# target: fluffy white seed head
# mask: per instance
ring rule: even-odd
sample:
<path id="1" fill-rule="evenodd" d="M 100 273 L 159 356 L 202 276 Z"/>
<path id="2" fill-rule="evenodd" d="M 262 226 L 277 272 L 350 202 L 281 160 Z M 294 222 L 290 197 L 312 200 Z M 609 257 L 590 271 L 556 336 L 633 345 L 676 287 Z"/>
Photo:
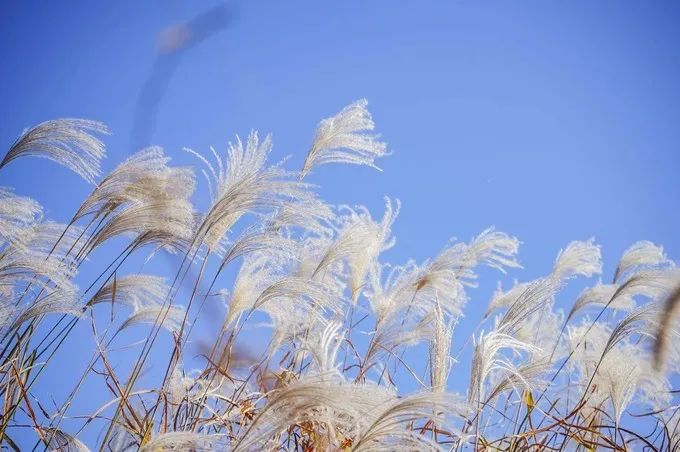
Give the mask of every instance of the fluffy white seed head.
<path id="1" fill-rule="evenodd" d="M 94 134 L 107 134 L 108 130 L 104 124 L 99 122 L 81 119 L 58 119 L 44 122 L 26 131 L 13 145 L 0 164 L 0 169 L 13 160 L 25 156 L 34 156 L 48 159 L 63 165 L 79 175 L 89 183 L 96 184 L 95 180 L 100 174 L 100 161 L 105 155 L 105 146 Z"/>
<path id="2" fill-rule="evenodd" d="M 319 125 L 314 140 L 303 166 L 301 177 L 305 176 L 315 167 L 329 163 L 347 163 L 370 166 L 379 169 L 374 163 L 375 159 L 386 155 L 386 144 L 378 140 L 380 136 L 364 133 L 373 131 L 374 125 L 372 118 L 366 107 L 368 103 L 364 98 L 349 105 L 335 116 L 324 120 Z"/>

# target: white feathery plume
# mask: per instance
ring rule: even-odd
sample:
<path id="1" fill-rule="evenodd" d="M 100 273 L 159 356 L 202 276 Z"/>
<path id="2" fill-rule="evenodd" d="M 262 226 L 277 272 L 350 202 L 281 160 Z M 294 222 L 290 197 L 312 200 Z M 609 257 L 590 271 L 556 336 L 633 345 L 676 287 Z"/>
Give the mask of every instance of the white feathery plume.
<path id="1" fill-rule="evenodd" d="M 496 330 L 486 333 L 482 332 L 476 342 L 473 355 L 468 396 L 468 403 L 472 405 L 484 401 L 485 397 L 484 389 L 486 380 L 492 372 L 500 370 L 512 374 L 518 374 L 517 369 L 509 360 L 500 356 L 500 351 L 504 349 L 516 354 L 523 352 L 527 352 L 536 351 L 538 348 Z"/>
<path id="2" fill-rule="evenodd" d="M 276 272 L 280 267 L 281 263 L 276 256 L 266 252 L 256 251 L 245 256 L 233 286 L 229 303 L 227 316 L 225 322 L 225 326 L 230 324 L 239 314 L 253 308 L 257 299 L 264 290 L 282 277 Z"/>
<path id="3" fill-rule="evenodd" d="M 12 291 L 12 287 L 4 287 L 0 285 L 0 333 L 4 333 L 6 327 L 10 325 L 13 319 L 17 314 L 17 309 L 12 300 L 15 297 Z"/>
<path id="4" fill-rule="evenodd" d="M 504 314 L 496 321 L 496 329 L 500 332 L 512 336 L 516 335 L 524 326 L 527 321 L 536 313 L 541 311 L 551 304 L 557 291 L 560 287 L 560 282 L 551 277 L 545 277 L 536 279 L 528 284 L 525 289 L 520 292 L 515 300 Z"/>
<path id="5" fill-rule="evenodd" d="M 64 233 L 66 226 L 54 223 L 47 222 L 33 224 L 24 229 L 21 235 L 16 237 L 11 244 L 5 247 L 0 253 L 0 287 L 12 287 L 23 283 L 32 285 L 36 290 L 56 288 L 67 293 L 73 293 L 77 290 L 71 279 L 76 275 L 76 263 L 72 255 L 67 256 L 68 252 L 80 235 L 80 228 L 73 226 Z M 60 237 L 59 245 L 54 245 Z"/>
<path id="6" fill-rule="evenodd" d="M 671 333 L 675 329 L 671 326 L 676 323 L 678 309 L 680 306 L 680 281 L 678 281 L 675 288 L 665 301 L 662 313 L 656 333 L 656 338 L 654 346 L 654 363 L 657 370 L 661 368 L 669 351 L 668 348 L 674 349 L 671 345 L 675 345 L 675 341 L 671 341 Z M 675 361 L 680 363 L 680 349 L 676 346 L 673 351 L 675 355 Z"/>
<path id="7" fill-rule="evenodd" d="M 88 306 L 113 302 L 132 307 L 132 313 L 127 317 L 119 328 L 119 331 L 134 325 L 148 323 L 155 324 L 157 317 L 162 319 L 167 309 L 167 314 L 161 326 L 172 332 L 178 331 L 184 317 L 184 311 L 180 306 L 162 307 L 170 288 L 166 282 L 165 278 L 161 277 L 143 274 L 132 274 L 113 279 L 101 288 L 88 302 Z"/>
<path id="8" fill-rule="evenodd" d="M 192 205 L 187 199 L 177 198 L 170 198 L 142 204 L 134 204 L 115 215 L 93 234 L 87 246 L 88 253 L 114 237 L 123 236 L 130 236 L 133 240 L 133 249 L 149 244 L 153 244 L 170 252 L 186 250 L 193 236 L 193 229 L 195 218 Z"/>
<path id="9" fill-rule="evenodd" d="M 673 267 L 663 269 L 645 270 L 635 273 L 618 286 L 617 290 L 612 296 L 612 302 L 616 302 L 620 297 L 629 297 L 640 296 L 651 300 L 655 300 L 659 301 L 666 297 L 668 297 L 675 288 L 680 280 L 680 269 Z"/>
<path id="10" fill-rule="evenodd" d="M 635 273 L 628 272 L 628 278 L 619 284 L 604 285 L 600 283 L 593 287 L 583 291 L 572 308 L 567 320 L 571 319 L 578 311 L 589 305 L 604 306 L 614 309 L 629 310 L 635 307 L 635 297 L 642 297 L 657 301 L 670 294 L 676 281 L 680 280 L 680 276 L 674 266 L 668 266 L 668 268 L 640 270 Z"/>
<path id="11" fill-rule="evenodd" d="M 371 423 L 366 427 L 361 429 L 353 446 L 352 451 L 373 452 L 399 450 L 421 450 L 432 449 L 437 450 L 439 446 L 429 438 L 408 426 L 416 419 L 437 419 L 438 423 L 446 425 L 446 420 L 437 413 L 445 413 L 460 416 L 467 414 L 469 408 L 462 399 L 455 394 L 431 391 L 411 394 L 400 398 L 394 398 L 376 407 L 370 419 Z M 452 433 L 457 432 L 453 425 L 447 426 Z"/>
<path id="12" fill-rule="evenodd" d="M 280 279 L 264 289 L 257 297 L 251 308 L 267 314 L 271 320 L 274 331 L 272 343 L 272 349 L 276 349 L 286 341 L 291 341 L 311 335 L 320 334 L 328 325 L 327 317 L 337 317 L 342 310 L 342 301 L 321 282 L 292 276 L 288 276 Z M 233 318 L 231 308 L 229 314 Z"/>
<path id="13" fill-rule="evenodd" d="M 639 362 L 636 362 L 628 357 L 620 356 L 616 363 L 609 359 L 605 359 L 598 370 L 599 378 L 605 381 L 608 394 L 612 404 L 615 419 L 618 424 L 623 412 L 633 398 L 635 393 L 640 374 Z"/>
<path id="14" fill-rule="evenodd" d="M 33 223 L 22 230 L 22 234 L 13 241 L 12 246 L 22 252 L 47 259 L 63 261 L 61 265 L 65 267 L 75 267 L 76 263 L 73 255 L 69 255 L 71 249 L 80 243 L 79 240 L 85 241 L 87 237 L 79 226 L 71 225 L 68 229 L 66 225 L 49 221 L 44 221 L 37 223 Z"/>
<path id="15" fill-rule="evenodd" d="M 567 321 L 573 317 L 577 312 L 590 306 L 596 306 L 600 307 L 607 306 L 612 309 L 627 311 L 635 308 L 634 294 L 626 293 L 620 294 L 616 297 L 613 296 L 617 292 L 618 286 L 614 284 L 604 284 L 600 281 L 594 286 L 583 290 L 577 299 L 567 317 Z"/>
<path id="16" fill-rule="evenodd" d="M 611 335 L 611 327 L 607 324 L 600 321 L 594 322 L 586 317 L 582 319 L 580 323 L 576 325 L 571 325 L 567 326 L 566 341 L 573 358 L 567 362 L 567 366 L 572 370 L 578 370 L 583 376 L 584 380 L 592 375 L 598 362 L 603 355 L 606 345 Z"/>
<path id="17" fill-rule="evenodd" d="M 143 204 L 157 201 L 160 198 L 177 198 L 188 199 L 193 193 L 195 186 L 195 178 L 192 170 L 188 168 L 175 168 L 167 166 L 170 160 L 159 147 L 149 147 L 134 154 L 119 165 L 103 179 L 83 203 L 74 218 L 80 218 L 88 214 L 94 214 L 96 218 L 107 215 L 118 209 L 124 209 L 126 205 Z"/>
<path id="18" fill-rule="evenodd" d="M 223 390 L 223 381 L 230 381 L 224 377 L 217 381 L 205 379 L 200 376 L 192 376 L 184 371 L 181 361 L 175 365 L 169 378 L 164 393 L 170 407 L 170 418 L 180 417 L 187 405 L 194 404 L 199 405 L 205 402 L 204 397 L 208 397 L 216 399 L 221 399 L 220 391 Z"/>
<path id="19" fill-rule="evenodd" d="M 394 396 L 384 389 L 373 385 L 363 385 L 346 383 L 339 379 L 339 375 L 333 373 L 328 375 L 311 374 L 273 390 L 268 393 L 266 403 L 235 445 L 233 451 L 266 450 L 271 444 L 271 438 L 277 433 L 283 431 L 296 424 L 311 420 L 317 425 L 321 433 L 325 433 L 329 438 L 329 449 L 339 437 L 354 439 L 361 424 L 372 418 L 374 409 Z"/>
<path id="20" fill-rule="evenodd" d="M 115 278 L 99 289 L 99 291 L 89 300 L 88 305 L 93 305 L 112 302 L 119 303 L 138 309 L 145 307 L 143 306 L 161 305 L 170 290 L 164 277 L 142 274 L 132 274 Z"/>
<path id="21" fill-rule="evenodd" d="M 674 264 L 667 258 L 662 247 L 655 244 L 649 241 L 639 241 L 630 246 L 623 254 L 618 264 L 613 278 L 615 282 L 619 281 L 623 276 L 637 270 L 642 269 L 670 265 Z"/>
<path id="22" fill-rule="evenodd" d="M 46 440 L 46 445 L 51 451 L 68 452 L 90 452 L 90 449 L 80 440 L 56 428 L 40 428 L 43 436 Z"/>
<path id="23" fill-rule="evenodd" d="M 312 280 L 292 276 L 288 276 L 280 279 L 269 286 L 257 297 L 253 304 L 253 309 L 262 309 L 263 306 L 276 300 L 282 298 L 292 299 L 304 304 L 325 311 L 338 313 L 342 307 L 341 300 L 339 300 L 326 288 L 324 284 Z"/>
<path id="24" fill-rule="evenodd" d="M 461 277 L 469 277 L 464 273 L 479 265 L 484 265 L 498 270 L 504 273 L 506 268 L 521 268 L 515 257 L 518 252 L 520 243 L 517 238 L 508 235 L 502 232 L 495 231 L 493 227 L 487 229 L 477 236 L 465 247 L 459 249 L 454 246 L 441 255 L 438 259 L 447 260 L 449 266 L 457 267 Z M 469 276 L 472 280 L 476 277 Z"/>
<path id="25" fill-rule="evenodd" d="M 222 260 L 221 266 L 224 267 L 235 259 L 258 251 L 270 254 L 277 254 L 294 260 L 297 254 L 298 244 L 294 239 L 273 228 L 249 227 L 232 243 L 228 244 L 224 250 L 215 251 L 221 256 Z"/>
<path id="26" fill-rule="evenodd" d="M 356 302 L 363 287 L 367 273 L 380 253 L 388 249 L 394 245 L 394 240 L 390 238 L 391 227 L 399 211 L 400 203 L 396 201 L 396 207 L 392 208 L 392 203 L 389 198 L 385 198 L 385 213 L 380 223 L 373 221 L 369 213 L 364 207 L 356 211 L 349 209 L 349 214 L 337 240 L 330 246 L 316 268 L 313 274 L 317 274 L 338 260 L 345 260 L 350 270 L 350 284 L 352 302 Z"/>
<path id="27" fill-rule="evenodd" d="M 427 279 L 440 273 L 444 276 L 448 274 L 458 280 L 463 284 L 475 287 L 477 275 L 472 271 L 475 267 L 483 265 L 505 272 L 505 268 L 521 268 L 520 264 L 516 261 L 515 257 L 519 247 L 519 241 L 515 238 L 501 232 L 497 232 L 493 228 L 489 228 L 473 239 L 468 244 L 458 243 L 445 249 L 432 262 L 427 265 Z"/>
<path id="28" fill-rule="evenodd" d="M 156 452 L 183 451 L 204 452 L 210 452 L 223 447 L 224 435 L 216 434 L 206 434 L 189 431 L 176 431 L 161 434 L 144 445 L 139 450 L 139 452 Z"/>
<path id="29" fill-rule="evenodd" d="M 658 304 L 654 303 L 648 303 L 630 313 L 625 317 L 613 328 L 610 336 L 603 350 L 603 355 L 607 354 L 610 350 L 618 344 L 634 335 L 639 335 L 643 337 L 652 338 L 658 326 L 658 320 L 660 316 L 660 310 Z"/>
<path id="30" fill-rule="evenodd" d="M 338 370 L 336 365 L 338 351 L 344 340 L 345 336 L 342 323 L 335 321 L 330 321 L 323 330 L 317 331 L 311 331 L 303 341 L 303 350 L 310 353 L 320 374 L 328 374 Z"/>
<path id="31" fill-rule="evenodd" d="M 512 371 L 503 370 L 502 372 L 497 372 L 491 376 L 492 383 L 491 387 L 486 398 L 486 402 L 492 401 L 506 391 L 513 390 L 520 392 L 523 390 L 528 391 L 541 391 L 547 384 L 545 377 L 547 372 L 551 369 L 551 363 L 546 359 L 539 359 L 527 362 L 516 367 L 511 367 Z"/>
<path id="32" fill-rule="evenodd" d="M 453 359 L 450 355 L 450 350 L 454 327 L 453 321 L 446 319 L 440 305 L 435 305 L 435 313 L 434 332 L 430 346 L 430 377 L 432 390 L 441 391 L 445 390 L 452 365 Z"/>
<path id="33" fill-rule="evenodd" d="M 370 166 L 380 170 L 374 163 L 375 159 L 387 155 L 386 144 L 378 140 L 380 136 L 364 133 L 373 131 L 374 123 L 366 107 L 368 103 L 364 98 L 349 105 L 333 117 L 322 120 L 317 129 L 315 138 L 306 158 L 301 173 L 301 177 L 305 177 L 314 167 L 329 163 L 346 163 Z"/>
<path id="34" fill-rule="evenodd" d="M 551 302 L 556 292 L 564 285 L 565 281 L 578 275 L 589 277 L 596 273 L 601 273 L 601 255 L 599 247 L 591 239 L 587 241 L 574 241 L 568 244 L 564 250 L 560 250 L 554 264 L 553 271 L 549 276 L 536 279 L 530 282 L 518 283 L 510 290 L 503 292 L 500 287 L 495 292 L 485 313 L 486 318 L 495 310 L 508 306 L 513 306 L 512 317 L 517 317 L 513 320 L 517 322 L 524 318 L 529 317 L 530 311 L 539 310 L 543 304 Z M 536 307 L 531 303 L 540 303 Z"/>
<path id="35" fill-rule="evenodd" d="M 605 323 L 599 322 L 593 323 L 586 318 L 579 326 L 570 326 L 566 335 L 573 353 L 573 359 L 568 365 L 572 370 L 576 370 L 577 382 L 582 385 L 591 382 L 590 391 L 586 398 L 589 407 L 597 409 L 609 398 L 614 414 L 614 419 L 618 422 L 623 412 L 637 392 L 639 401 L 649 405 L 656 409 L 670 401 L 670 385 L 664 375 L 651 369 L 649 352 L 642 348 L 640 343 L 628 341 L 630 325 L 644 317 L 644 310 L 632 315 L 631 319 L 621 323 L 619 327 L 612 330 Z"/>
<path id="36" fill-rule="evenodd" d="M 319 236 L 330 236 L 333 232 L 330 225 L 335 218 L 335 214 L 329 205 L 323 201 L 314 197 L 310 192 L 310 196 L 302 199 L 295 203 L 286 203 L 276 210 L 276 211 L 267 222 L 269 228 L 273 229 L 290 228 L 300 228 L 304 231 Z"/>
<path id="37" fill-rule="evenodd" d="M 234 452 L 257 449 L 266 449 L 274 444 L 269 442 L 272 437 L 291 426 L 309 421 L 314 423 L 318 437 L 327 437 L 326 449 L 338 448 L 343 439 L 349 440 L 353 450 L 362 451 L 385 450 L 394 448 L 433 447 L 433 442 L 411 428 L 410 422 L 420 419 L 426 420 L 431 419 L 441 412 L 452 413 L 466 413 L 466 405 L 453 394 L 427 392 L 398 397 L 392 392 L 371 384 L 350 384 L 330 379 L 328 375 L 311 375 L 270 392 L 267 396 L 267 403 L 234 447 Z"/>
<path id="38" fill-rule="evenodd" d="M 371 272 L 371 290 L 366 293 L 377 318 L 374 340 L 378 345 L 370 350 L 372 354 L 377 355 L 377 346 L 391 350 L 397 346 L 410 343 L 416 343 L 431 336 L 435 305 L 446 315 L 457 316 L 461 315 L 461 309 L 467 300 L 463 285 L 475 285 L 476 274 L 472 271 L 475 266 L 484 265 L 499 269 L 520 266 L 513 257 L 518 248 L 518 241 L 508 235 L 488 229 L 474 239 L 469 244 L 459 243 L 447 248 L 435 259 L 420 266 L 411 263 L 402 267 L 395 267 L 388 275 L 385 282 L 381 282 L 381 267 L 377 264 Z"/>
<path id="39" fill-rule="evenodd" d="M 12 146 L 0 164 L 0 169 L 16 158 L 27 156 L 34 156 L 48 159 L 56 162 L 68 168 L 76 173 L 89 183 L 96 184 L 95 180 L 100 174 L 100 161 L 105 155 L 105 145 L 92 133 L 108 134 L 108 130 L 104 124 L 100 122 L 80 119 L 59 119 L 44 122 L 26 131 Z"/>
<path id="40" fill-rule="evenodd" d="M 270 326 L 273 331 L 271 343 L 269 350 L 271 354 L 286 344 L 290 344 L 297 343 L 304 344 L 308 339 L 322 336 L 325 330 L 332 322 L 327 319 L 323 311 L 307 304 L 300 303 L 298 300 L 291 298 L 280 298 L 274 303 L 269 303 L 264 305 L 259 309 L 270 318 Z"/>
<path id="41" fill-rule="evenodd" d="M 79 303 L 77 294 L 75 292 L 56 289 L 44 295 L 24 309 L 12 323 L 10 329 L 17 328 L 27 321 L 46 314 L 58 313 L 72 315 L 76 317 L 82 316 L 82 308 Z"/>
<path id="42" fill-rule="evenodd" d="M 195 178 L 192 170 L 188 168 L 172 168 L 167 166 L 168 159 L 159 148 L 148 148 L 132 156 L 111 172 L 88 197 L 77 212 L 75 218 L 90 214 L 94 215 L 94 219 L 100 218 L 100 224 L 83 251 L 83 256 L 111 238 L 121 235 L 130 236 L 134 239 L 132 249 L 148 244 L 153 244 L 157 249 L 164 249 L 170 252 L 187 249 L 194 235 L 195 214 L 190 199 L 195 187 Z"/>
<path id="43" fill-rule="evenodd" d="M 507 291 L 503 291 L 500 281 L 499 281 L 496 289 L 491 299 L 483 318 L 487 318 L 493 311 L 512 305 L 523 292 L 526 291 L 529 286 L 530 282 L 520 283 L 516 281 L 513 287 Z"/>
<path id="44" fill-rule="evenodd" d="M 42 214 L 42 209 L 39 203 L 30 198 L 18 196 L 13 193 L 12 189 L 4 187 L 0 187 L 0 247 L 6 241 L 10 241 L 24 232 L 24 229 L 31 225 L 39 220 Z"/>
<path id="45" fill-rule="evenodd" d="M 668 406 L 671 401 L 671 386 L 665 375 L 650 368 L 650 356 L 647 351 L 641 349 L 638 344 L 626 342 L 610 350 L 600 364 L 595 379 L 593 392 L 602 392 L 602 395 L 610 399 L 615 421 L 619 422 L 623 413 L 633 400 L 648 406 L 654 410 L 658 410 Z"/>
<path id="46" fill-rule="evenodd" d="M 166 390 L 166 395 L 171 406 L 177 409 L 184 399 L 193 399 L 192 393 L 192 389 L 196 384 L 196 379 L 187 376 L 183 371 L 181 363 L 177 363 L 174 367 L 169 379 Z"/>
<path id="47" fill-rule="evenodd" d="M 425 312 L 430 312 L 436 300 L 444 312 L 451 315 L 459 315 L 467 299 L 463 285 L 474 286 L 476 275 L 473 271 L 474 267 L 484 265 L 503 271 L 504 267 L 520 267 L 514 258 L 519 242 L 514 238 L 489 228 L 468 244 L 458 243 L 446 248 L 432 261 L 427 261 L 421 266 L 410 263 L 405 266 L 394 268 L 384 283 L 380 281 L 379 271 L 373 271 L 372 280 L 372 291 L 368 293 L 372 308 L 379 318 L 388 317 L 398 311 L 411 305 Z"/>
<path id="48" fill-rule="evenodd" d="M 178 332 L 181 328 L 184 318 L 184 309 L 178 306 L 165 306 L 151 305 L 133 309 L 132 313 L 121 325 L 117 331 L 121 331 L 133 326 L 143 324 L 149 324 L 156 325 L 159 319 L 164 319 L 161 326 L 167 330 L 174 333 Z"/>
<path id="49" fill-rule="evenodd" d="M 292 263 L 294 268 L 290 272 L 296 276 L 308 278 L 323 283 L 334 293 L 339 297 L 343 297 L 351 277 L 349 267 L 343 259 L 333 259 L 325 265 L 323 271 L 317 271 L 320 264 L 334 245 L 335 241 L 332 235 L 325 235 L 321 236 L 305 236 L 300 239 L 296 257 Z"/>
<path id="50" fill-rule="evenodd" d="M 560 344 L 561 335 L 558 333 L 563 325 L 564 321 L 561 311 L 555 312 L 550 304 L 544 304 L 541 308 L 524 319 L 515 331 L 513 336 L 520 341 L 533 345 L 539 349 L 528 352 L 528 357 L 527 361 L 532 362 L 542 361 L 545 362 L 550 361 L 551 355 L 559 357 L 564 352 L 563 348 L 557 348 Z"/>
<path id="51" fill-rule="evenodd" d="M 205 158 L 199 157 L 206 164 L 212 177 L 211 190 L 213 194 L 212 205 L 198 229 L 197 238 L 200 242 L 205 244 L 210 251 L 216 250 L 225 235 L 243 215 L 265 209 L 277 209 L 288 203 L 308 199 L 313 196 L 308 192 L 309 185 L 291 179 L 293 174 L 283 170 L 279 165 L 265 168 L 266 159 L 271 149 L 271 140 L 270 135 L 260 142 L 256 131 L 249 134 L 245 146 L 237 135 L 236 144 L 229 144 L 226 166 L 217 153 L 213 151 L 217 164 L 217 168 L 209 164 Z M 187 149 L 188 152 L 199 155 L 193 151 Z"/>
<path id="52" fill-rule="evenodd" d="M 363 366 L 367 369 L 380 364 L 379 359 L 386 354 L 393 356 L 401 346 L 412 346 L 431 339 L 435 336 L 436 321 L 434 311 L 424 313 L 415 308 L 395 313 L 390 317 L 380 320 L 376 325 L 373 335 L 372 343 L 365 355 Z"/>
<path id="53" fill-rule="evenodd" d="M 589 277 L 595 274 L 600 274 L 602 270 L 600 247 L 594 243 L 593 238 L 586 241 L 573 241 L 567 245 L 565 249 L 560 251 L 557 257 L 554 265 L 553 274 L 555 278 L 562 280 L 570 279 L 578 275 Z"/>

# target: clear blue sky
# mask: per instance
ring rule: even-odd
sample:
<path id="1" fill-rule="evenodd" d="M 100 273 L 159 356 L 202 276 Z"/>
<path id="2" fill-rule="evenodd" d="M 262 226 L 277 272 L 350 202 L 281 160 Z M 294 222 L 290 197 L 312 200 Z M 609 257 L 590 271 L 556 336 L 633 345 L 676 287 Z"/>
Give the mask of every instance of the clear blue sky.
<path id="1" fill-rule="evenodd" d="M 524 280 L 548 273 L 557 250 L 573 239 L 595 238 L 603 246 L 606 279 L 610 279 L 618 257 L 633 242 L 645 238 L 664 245 L 671 258 L 680 258 L 680 126 L 680 3 L 657 1 L 447 1 L 397 2 L 384 0 L 334 2 L 253 0 L 240 2 L 234 23 L 184 54 L 160 102 L 153 139 L 180 163 L 192 162 L 179 151 L 185 146 L 204 151 L 211 145 L 224 150 L 228 140 L 253 128 L 274 134 L 274 160 L 290 154 L 292 167 L 300 166 L 318 121 L 358 98 L 366 97 L 378 127 L 394 154 L 380 162 L 384 174 L 369 168 L 326 166 L 312 176 L 326 198 L 333 203 L 365 204 L 380 216 L 384 194 L 401 199 L 403 207 L 394 229 L 398 243 L 386 256 L 394 262 L 431 257 L 453 236 L 466 240 L 491 225 L 522 239 L 520 258 L 526 270 L 509 275 Z M 105 168 L 110 169 L 129 153 L 135 109 L 140 91 L 152 70 L 158 33 L 167 26 L 189 20 L 217 3 L 169 1 L 71 2 L 13 1 L 4 3 L 0 31 L 0 144 L 5 150 L 24 128 L 56 117 L 80 117 L 101 120 L 112 129 Z M 51 217 L 65 222 L 90 188 L 74 175 L 44 160 L 17 161 L 0 173 L 0 183 L 42 201 Z M 475 325 L 498 278 L 484 271 L 485 283 L 472 296 L 467 315 Z"/>

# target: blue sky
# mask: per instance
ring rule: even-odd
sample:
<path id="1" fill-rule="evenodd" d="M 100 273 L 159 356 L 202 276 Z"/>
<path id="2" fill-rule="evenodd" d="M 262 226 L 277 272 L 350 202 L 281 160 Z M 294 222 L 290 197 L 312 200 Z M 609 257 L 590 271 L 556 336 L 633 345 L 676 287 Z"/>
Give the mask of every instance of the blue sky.
<path id="1" fill-rule="evenodd" d="M 384 0 L 335 2 L 241 1 L 231 25 L 183 54 L 160 102 L 152 143 L 161 145 L 179 163 L 194 163 L 181 149 L 185 146 L 204 151 L 211 145 L 223 150 L 236 133 L 245 135 L 252 128 L 274 135 L 274 161 L 291 154 L 290 167 L 300 166 L 318 122 L 358 98 L 366 97 L 378 128 L 394 154 L 378 163 L 385 172 L 351 166 L 327 166 L 316 170 L 311 180 L 321 185 L 320 193 L 331 203 L 365 204 L 377 215 L 382 214 L 383 194 L 401 199 L 403 207 L 394 228 L 398 245 L 385 256 L 395 262 L 431 257 L 453 236 L 465 241 L 492 225 L 523 240 L 519 259 L 527 269 L 510 273 L 510 278 L 529 279 L 547 273 L 558 250 L 572 240 L 593 237 L 602 245 L 605 264 L 603 279 L 610 279 L 618 257 L 633 242 L 644 238 L 664 245 L 671 258 L 680 258 L 680 183 L 680 126 L 680 6 L 677 2 L 605 1 L 447 1 L 397 2 Z M 54 117 L 79 117 L 101 120 L 111 128 L 105 169 L 110 169 L 130 153 L 135 107 L 141 89 L 152 70 L 158 34 L 164 28 L 193 18 L 217 2 L 58 2 L 18 1 L 5 3 L 0 30 L 0 53 L 3 63 L 0 75 L 0 145 L 6 150 L 24 128 Z M 52 218 L 65 222 L 90 188 L 76 176 L 45 160 L 23 159 L 0 171 L 0 182 L 41 201 Z M 482 288 L 471 293 L 467 313 L 471 326 L 457 338 L 470 333 L 494 288 L 498 274 L 483 272 Z M 565 291 L 563 304 L 579 290 Z"/>

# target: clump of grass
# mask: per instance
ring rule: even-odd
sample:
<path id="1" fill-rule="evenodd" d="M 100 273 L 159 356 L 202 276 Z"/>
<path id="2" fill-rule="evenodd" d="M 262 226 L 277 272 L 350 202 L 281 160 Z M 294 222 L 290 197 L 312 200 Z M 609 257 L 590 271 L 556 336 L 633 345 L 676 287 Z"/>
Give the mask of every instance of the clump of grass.
<path id="1" fill-rule="evenodd" d="M 583 291 L 566 314 L 555 306 L 556 297 L 572 280 L 602 274 L 601 250 L 592 239 L 571 242 L 557 254 L 553 269 L 544 276 L 495 292 L 476 331 L 463 346 L 471 357 L 469 372 L 457 362 L 462 350 L 452 354 L 455 331 L 478 280 L 478 268 L 520 269 L 518 239 L 490 228 L 468 242 L 450 242 L 431 260 L 393 265 L 383 262 L 382 253 L 396 244 L 391 231 L 401 204 L 388 198 L 382 218 L 376 219 L 366 208 L 332 207 L 319 198 L 307 178 L 318 164 L 347 163 L 376 167 L 375 160 L 387 154 L 387 145 L 372 133 L 374 124 L 364 99 L 321 122 L 300 172 L 267 162 L 272 140 L 252 132 L 244 142 L 237 138 L 224 156 L 212 149 L 209 157 L 192 150 L 206 182 L 196 182 L 193 168 L 175 167 L 159 147 L 139 151 L 98 182 L 104 146 L 96 135 L 107 131 L 100 123 L 72 119 L 49 121 L 26 132 L 8 152 L 0 168 L 22 156 L 41 156 L 65 165 L 96 186 L 65 225 L 47 221 L 38 202 L 0 187 L 0 391 L 3 403 L 0 415 L 0 442 L 9 449 L 44 448 L 51 450 L 328 450 L 349 451 L 446 449 L 450 450 L 675 449 L 680 436 L 670 377 L 680 370 L 679 329 L 669 313 L 677 310 L 679 272 L 660 246 L 642 240 L 623 254 L 610 285 L 599 281 Z M 79 321 L 91 325 L 93 353 L 81 374 L 64 383 L 65 392 L 43 401 L 36 396 L 51 369 L 60 367 L 58 351 L 73 345 L 67 340 Z M 177 254 L 173 269 L 165 274 L 147 274 L 129 263 L 140 254 L 149 262 L 163 254 Z M 107 401 L 83 415 L 72 407 L 88 405 L 87 384 L 98 379 L 108 392 Z M 199 337 L 194 325 L 208 313 L 221 312 L 221 322 L 212 337 Z M 244 348 L 243 336 L 255 327 L 270 341 L 258 354 Z M 202 341 L 198 370 L 185 367 L 190 343 Z M 200 212 L 191 201 L 198 186 L 209 192 L 209 206 Z M 123 332 L 132 327 L 146 329 L 142 341 L 131 343 Z M 84 265 L 105 269 L 89 281 L 77 276 Z M 464 394 L 451 391 L 451 379 L 469 382 Z M 652 369 L 654 358 L 665 370 Z"/>

